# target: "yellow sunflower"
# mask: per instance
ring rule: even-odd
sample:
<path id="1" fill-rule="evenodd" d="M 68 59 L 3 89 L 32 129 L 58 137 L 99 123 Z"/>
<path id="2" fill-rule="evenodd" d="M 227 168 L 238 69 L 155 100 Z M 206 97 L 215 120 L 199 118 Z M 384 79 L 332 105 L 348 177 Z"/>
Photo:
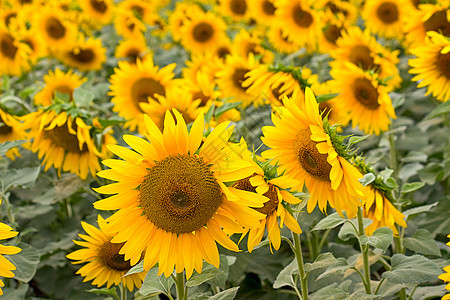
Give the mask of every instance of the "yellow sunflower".
<path id="1" fill-rule="evenodd" d="M 143 281 L 146 275 L 146 272 L 135 273 L 128 276 L 124 276 L 132 267 L 129 261 L 124 259 L 124 255 L 118 254 L 123 244 L 111 242 L 115 234 L 110 231 L 107 222 L 98 214 L 98 228 L 87 223 L 80 222 L 87 235 L 79 233 L 79 237 L 86 241 L 72 241 L 77 245 L 84 247 L 65 256 L 69 259 L 74 260 L 73 264 L 87 263 L 76 272 L 85 278 L 83 282 L 93 280 L 92 284 L 100 287 L 104 285 L 108 288 L 112 285 L 118 285 L 120 283 L 132 293 L 134 287 L 140 288 Z"/>
<path id="2" fill-rule="evenodd" d="M 282 26 L 290 40 L 294 41 L 299 47 L 306 47 L 315 49 L 319 32 L 322 27 L 320 20 L 322 12 L 313 10 L 307 0 L 281 0 L 276 2 L 276 15 L 278 24 Z"/>
<path id="3" fill-rule="evenodd" d="M 137 36 L 141 36 L 147 29 L 144 23 L 134 15 L 132 11 L 127 10 L 117 9 L 115 18 L 114 19 L 114 26 L 117 34 L 122 36 L 127 39 L 132 39 Z"/>
<path id="4" fill-rule="evenodd" d="M 34 103 L 37 105 L 46 106 L 51 105 L 56 92 L 68 94 L 71 100 L 75 89 L 83 84 L 87 79 L 75 74 L 72 69 L 65 73 L 59 69 L 56 69 L 54 72 L 50 71 L 44 78 L 45 87 L 39 92 L 34 96 Z"/>
<path id="5" fill-rule="evenodd" d="M 447 266 L 443 268 L 446 273 L 444 273 L 438 276 L 438 278 L 445 282 L 450 282 L 450 265 Z M 450 293 L 447 293 L 447 294 L 443 296 L 441 300 L 449 300 L 450 298 Z M 448 283 L 445 288 L 447 289 L 445 290 L 450 290 L 450 283 Z M 449 241 L 446 245 L 450 247 L 450 243 Z M 448 236 L 447 234 L 447 238 L 450 238 L 450 233 Z"/>
<path id="6" fill-rule="evenodd" d="M 374 133 L 378 135 L 382 132 L 388 130 L 391 118 L 395 119 L 396 115 L 389 94 L 389 88 L 380 83 L 378 75 L 370 72 L 365 72 L 353 64 L 347 63 L 341 68 L 333 68 L 330 73 L 334 80 L 330 83 L 338 95 L 335 99 L 342 109 L 348 113 L 354 128 L 358 125 L 361 130 L 368 134 Z"/>
<path id="7" fill-rule="evenodd" d="M 2 24 L 1 26 L 5 28 L 9 28 L 9 26 L 13 20 L 17 18 L 18 14 L 18 13 L 17 9 L 7 8 L 2 8 L 0 11 L 0 24 Z"/>
<path id="8" fill-rule="evenodd" d="M 19 253 L 22 249 L 18 247 L 12 246 L 5 246 L 0 244 L 0 277 L 12 278 L 16 275 L 11 271 L 16 270 L 16 266 L 2 255 L 13 255 Z M 5 224 L 0 222 L 0 240 L 8 239 L 16 236 L 19 233 L 11 230 L 14 229 Z M 0 280 L 0 287 L 5 287 L 2 280 Z M 0 288 L 0 295 L 4 295 L 2 289 Z M 0 201 L 1 204 L 1 198 Z"/>
<path id="9" fill-rule="evenodd" d="M 256 20 L 257 23 L 268 27 L 275 18 L 275 13 L 276 9 L 274 0 L 248 0 L 248 3 L 249 9 L 251 13 L 252 18 Z"/>
<path id="10" fill-rule="evenodd" d="M 288 37 L 283 26 L 278 24 L 274 22 L 270 27 L 267 36 L 269 42 L 274 49 L 278 52 L 285 54 L 291 54 L 299 50 L 301 48 Z"/>
<path id="11" fill-rule="evenodd" d="M 143 60 L 138 59 L 135 65 L 128 64 L 127 62 L 119 62 L 114 74 L 111 77 L 110 81 L 111 83 L 109 95 L 113 96 L 112 101 L 115 105 L 112 110 L 120 114 L 118 115 L 128 120 L 125 124 L 125 128 L 133 131 L 137 129 L 143 134 L 145 126 L 143 120 L 143 113 L 141 107 L 139 106 L 140 102 L 148 102 L 149 97 L 155 99 L 153 94 L 165 95 L 167 90 L 174 84 L 173 81 L 175 64 L 169 65 L 161 69 L 154 65 L 152 57 L 149 56 Z"/>
<path id="12" fill-rule="evenodd" d="M 184 25 L 188 22 L 192 21 L 193 16 L 201 15 L 203 12 L 201 8 L 197 5 L 195 3 L 177 2 L 174 11 L 169 14 L 168 20 L 168 24 L 169 30 L 175 42 L 176 41 L 180 41 L 182 37 L 182 29 Z"/>
<path id="13" fill-rule="evenodd" d="M 277 109 L 278 115 L 272 114 L 272 120 L 275 126 L 265 126 L 262 130 L 264 135 L 261 139 L 270 149 L 263 152 L 261 156 L 278 162 L 280 172 L 286 172 L 283 174 L 301 182 L 293 189 L 302 191 L 304 184 L 308 190 L 310 195 L 307 205 L 307 211 L 311 213 L 318 203 L 319 210 L 324 212 L 328 202 L 340 215 L 344 210 L 350 218 L 355 217 L 358 209 L 362 204 L 360 200 L 364 195 L 364 189 L 358 179 L 362 177 L 361 173 L 343 157 L 338 154 L 333 146 L 329 135 L 325 132 L 323 122 L 319 112 L 318 105 L 311 89 L 306 88 L 305 96 L 306 103 L 304 111 L 297 105 L 295 100 L 286 97 L 283 101 L 284 106 Z M 294 94 L 294 98 L 299 96 Z"/>
<path id="14" fill-rule="evenodd" d="M 8 141 L 22 140 L 26 140 L 26 133 L 23 129 L 20 121 L 14 116 L 8 113 L 0 108 L 0 143 Z M 21 156 L 19 152 L 17 147 L 8 150 L 5 155 L 12 160 L 16 158 Z"/>
<path id="15" fill-rule="evenodd" d="M 244 21 L 250 18 L 251 14 L 251 12 L 249 6 L 248 0 L 221 0 L 219 4 L 219 9 L 222 16 L 226 17 L 230 17 L 232 20 L 237 21 Z"/>
<path id="16" fill-rule="evenodd" d="M 347 26 L 348 25 L 355 24 L 359 16 L 359 11 L 355 4 L 347 1 L 337 0 L 316 0 L 313 5 L 316 10 L 323 10 L 327 14 L 332 14 L 337 20 L 345 22 Z"/>
<path id="17" fill-rule="evenodd" d="M 135 0 L 125 0 L 120 2 L 118 6 L 118 11 L 128 11 L 132 13 L 138 19 L 142 21 L 147 24 L 152 24 L 155 17 L 154 10 L 155 12 L 155 3 L 158 1 Z"/>
<path id="18" fill-rule="evenodd" d="M 363 215 L 364 217 L 372 220 L 372 224 L 365 228 L 366 235 L 370 236 L 377 229 L 383 227 L 388 227 L 393 230 L 394 234 L 398 236 L 398 231 L 395 225 L 397 224 L 403 227 L 408 227 L 404 219 L 405 216 L 393 206 L 382 190 L 378 190 L 375 186 L 370 185 L 366 187 L 366 195 L 365 199 Z"/>
<path id="19" fill-rule="evenodd" d="M 265 49 L 262 45 L 262 40 L 255 34 L 250 33 L 246 30 L 241 30 L 235 37 L 233 41 L 232 48 L 232 54 L 244 57 L 244 58 L 248 57 L 251 52 L 255 56 L 263 63 L 267 64 L 271 64 L 274 59 L 274 54 L 269 50 Z"/>
<path id="20" fill-rule="evenodd" d="M 29 60 L 29 55 L 31 50 L 26 44 L 21 42 L 12 34 L 0 26 L 0 45 L 1 43 L 0 52 L 0 75 L 8 75 L 19 76 L 23 73 L 27 71 L 31 68 Z"/>
<path id="21" fill-rule="evenodd" d="M 404 16 L 403 15 L 406 3 L 409 0 L 366 0 L 361 16 L 365 22 L 366 28 L 371 32 L 380 36 L 388 38 L 392 38 L 403 39 L 403 34 L 402 25 Z"/>
<path id="22" fill-rule="evenodd" d="M 136 63 L 137 59 L 143 59 L 147 55 L 151 55 L 151 52 L 147 45 L 144 37 L 142 36 L 141 38 L 127 39 L 120 41 L 115 51 L 115 57 L 120 58 L 126 59 L 129 63 Z"/>
<path id="23" fill-rule="evenodd" d="M 248 58 L 244 58 L 240 56 L 230 55 L 226 57 L 226 62 L 222 70 L 217 73 L 217 83 L 220 91 L 221 91 L 224 98 L 232 97 L 229 101 L 234 102 L 242 102 L 242 107 L 246 107 L 252 104 L 256 106 L 260 104 L 259 99 L 248 93 L 247 92 L 247 88 L 243 86 L 243 83 L 248 76 L 247 73 L 256 67 L 258 63 L 256 61 L 253 55 L 251 52 Z"/>
<path id="24" fill-rule="evenodd" d="M 233 131 L 228 122 L 221 123 L 203 141 L 204 121 L 203 113 L 199 115 L 192 125 L 189 135 L 182 115 L 177 111 L 167 112 L 164 122 L 164 129 L 162 133 L 149 117 L 145 115 L 146 136 L 149 141 L 130 135 L 124 135 L 124 140 L 135 151 L 119 146 L 112 146 L 108 149 L 125 160 L 106 160 L 102 163 L 112 168 L 98 173 L 99 176 L 118 182 L 95 189 L 99 193 L 116 194 L 93 204 L 95 208 L 103 210 L 119 210 L 107 220 L 118 233 L 111 241 L 124 244 L 120 251 L 131 264 L 135 264 L 144 256 L 143 270 L 148 270 L 159 262 L 159 274 L 164 273 L 167 278 L 175 269 L 178 274 L 185 269 L 187 279 L 191 276 L 194 269 L 201 274 L 203 260 L 219 268 L 219 255 L 216 242 L 233 251 L 239 251 L 238 247 L 223 231 L 231 232 L 242 226 L 255 227 L 264 216 L 248 206 L 262 207 L 261 198 L 246 192 L 246 197 L 240 197 L 224 184 L 244 178 L 254 173 L 254 166 L 241 159 L 227 143 Z"/>
<path id="25" fill-rule="evenodd" d="M 63 171 L 68 171 L 77 175 L 82 179 L 86 179 L 89 171 L 94 178 L 96 173 L 101 169 L 98 159 L 106 157 L 106 149 L 102 143 L 100 152 L 96 147 L 89 131 L 91 126 L 86 125 L 84 121 L 79 117 L 73 118 L 65 112 L 57 113 L 53 110 L 49 110 L 45 112 L 39 111 L 28 114 L 23 117 L 25 128 L 29 129 L 28 137 L 33 140 L 31 146 L 32 152 L 37 152 L 39 159 L 43 159 L 42 164 L 45 165 L 44 171 L 46 171 L 52 166 L 57 170 L 59 175 Z M 102 140 L 110 140 L 110 138 Z"/>
<path id="26" fill-rule="evenodd" d="M 47 57 L 48 52 L 46 46 L 40 37 L 38 32 L 32 27 L 30 29 L 20 30 L 17 34 L 19 40 L 30 48 L 30 52 L 28 54 L 28 58 L 31 64 L 35 65 L 39 58 Z"/>
<path id="27" fill-rule="evenodd" d="M 199 53 L 209 51 L 214 51 L 217 46 L 223 42 L 226 38 L 225 32 L 226 28 L 225 22 L 219 17 L 210 12 L 206 13 L 201 12 L 192 16 L 192 20 L 187 20 L 181 29 L 181 42 L 186 49 L 195 53 Z"/>
<path id="28" fill-rule="evenodd" d="M 224 66 L 225 59 L 224 61 L 215 54 L 217 53 L 204 52 L 206 53 L 196 54 L 192 55 L 190 60 L 185 61 L 186 67 L 182 69 L 182 73 L 183 77 L 188 79 L 192 82 L 198 83 L 197 80 L 197 73 L 202 72 L 208 77 L 208 81 L 213 82 L 217 75 L 217 72 L 221 70 Z"/>
<path id="29" fill-rule="evenodd" d="M 62 62 L 70 67 L 76 68 L 81 71 L 100 70 L 103 64 L 106 60 L 106 48 L 102 46 L 102 41 L 99 39 L 90 38 L 86 40 L 80 39 L 77 41 L 73 41 L 66 49 L 56 55 Z"/>
<path id="30" fill-rule="evenodd" d="M 115 6 L 114 2 L 111 0 L 83 0 L 78 2 L 85 15 L 89 18 L 95 20 L 95 24 L 99 27 L 106 24 L 110 24 L 112 20 L 114 14 Z"/>
<path id="31" fill-rule="evenodd" d="M 408 71 L 413 74 L 418 74 L 411 80 L 419 81 L 418 88 L 427 86 L 428 88 L 426 95 L 431 94 L 439 100 L 444 102 L 450 99 L 450 40 L 437 32 L 431 31 L 427 33 L 428 37 L 424 46 L 418 47 L 411 50 L 411 51 L 417 58 L 409 60 L 409 65 L 413 68 Z"/>
<path id="32" fill-rule="evenodd" d="M 342 35 L 342 34 L 346 29 L 346 22 L 338 19 L 333 15 L 329 13 L 325 13 L 323 21 L 323 27 L 319 35 L 318 40 L 318 50 L 323 53 L 330 53 L 337 48 L 337 41 Z"/>

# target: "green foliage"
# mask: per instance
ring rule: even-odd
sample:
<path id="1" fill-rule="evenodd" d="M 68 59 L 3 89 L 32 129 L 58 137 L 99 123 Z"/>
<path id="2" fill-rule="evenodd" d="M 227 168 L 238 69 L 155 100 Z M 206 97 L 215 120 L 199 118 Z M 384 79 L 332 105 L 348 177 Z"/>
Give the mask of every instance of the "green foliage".
<path id="1" fill-rule="evenodd" d="M 420 255 L 406 256 L 402 254 L 394 254 L 391 259 L 392 269 L 383 273 L 382 277 L 388 280 L 393 283 L 402 284 L 416 283 L 415 284 L 431 281 L 435 281 L 437 277 L 442 273 L 441 269 L 433 262 L 425 257 Z"/>

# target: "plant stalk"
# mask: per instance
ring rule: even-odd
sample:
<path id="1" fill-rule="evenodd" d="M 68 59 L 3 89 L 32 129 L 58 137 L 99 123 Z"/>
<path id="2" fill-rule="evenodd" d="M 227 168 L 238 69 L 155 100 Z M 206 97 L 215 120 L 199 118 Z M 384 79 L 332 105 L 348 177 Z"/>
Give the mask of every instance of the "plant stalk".
<path id="1" fill-rule="evenodd" d="M 369 254 L 369 247 L 367 244 L 363 245 L 360 243 L 361 250 L 363 258 L 364 281 L 363 281 L 365 288 L 367 294 L 372 294 L 371 289 L 370 272 L 369 257 L 368 252 Z M 358 208 L 357 218 L 358 216 L 358 221 L 359 235 L 361 236 L 365 235 L 365 233 L 363 221 L 362 207 Z"/>
<path id="2" fill-rule="evenodd" d="M 307 300 L 308 298 L 308 292 L 307 281 L 308 277 L 304 269 L 304 265 L 302 252 L 300 240 L 300 235 L 293 232 L 292 231 L 292 235 L 294 242 L 294 252 L 297 262 L 301 283 L 302 291 L 302 296 L 303 300 Z"/>
<path id="3" fill-rule="evenodd" d="M 185 284 L 185 280 L 184 273 L 182 272 L 178 273 L 177 273 L 175 282 L 176 286 L 177 294 L 177 299 L 180 300 L 187 300 L 187 290 Z"/>

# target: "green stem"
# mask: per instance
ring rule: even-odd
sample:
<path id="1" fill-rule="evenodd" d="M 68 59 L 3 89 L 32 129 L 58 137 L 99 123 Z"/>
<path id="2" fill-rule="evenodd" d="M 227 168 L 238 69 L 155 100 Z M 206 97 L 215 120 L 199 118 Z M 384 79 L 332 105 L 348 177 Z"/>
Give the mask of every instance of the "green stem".
<path id="1" fill-rule="evenodd" d="M 322 248 L 324 244 L 327 239 L 327 237 L 331 231 L 330 227 L 329 229 L 326 230 L 322 235 L 322 237 L 318 246 L 318 252 L 320 253 Z"/>
<path id="2" fill-rule="evenodd" d="M 16 223 L 14 214 L 12 210 L 13 210 L 11 203 L 9 201 L 9 193 L 3 193 L 3 191 L 0 195 L 0 199 L 4 200 L 7 214 L 8 220 L 10 224 L 13 228 L 16 228 Z"/>
<path id="3" fill-rule="evenodd" d="M 177 273 L 175 282 L 176 286 L 177 294 L 177 299 L 180 300 L 187 300 L 187 288 L 185 285 L 185 279 L 184 274 L 182 271 L 181 273 Z"/>
<path id="4" fill-rule="evenodd" d="M 375 295 L 378 294 L 380 288 L 382 284 L 385 280 L 385 278 L 382 278 L 377 287 L 375 291 Z"/>
<path id="5" fill-rule="evenodd" d="M 120 283 L 119 287 L 121 296 L 120 299 L 123 300 L 127 300 L 127 290 L 125 286 L 121 283 Z"/>
<path id="6" fill-rule="evenodd" d="M 368 251 L 369 253 L 369 247 L 367 244 L 363 245 L 360 244 L 362 254 L 363 258 L 364 280 L 363 282 L 365 287 L 366 293 L 368 294 L 372 294 L 371 291 L 370 271 L 369 258 Z M 357 215 L 358 219 L 359 235 L 361 236 L 365 235 L 364 227 L 363 223 L 362 208 L 360 207 L 359 206 Z"/>
<path id="7" fill-rule="evenodd" d="M 302 292 L 302 299 L 307 300 L 308 300 L 308 292 L 307 281 L 308 277 L 304 269 L 304 265 L 302 252 L 300 240 L 300 235 L 293 232 L 292 231 L 292 235 L 294 242 L 294 251 L 297 262 L 301 282 Z"/>

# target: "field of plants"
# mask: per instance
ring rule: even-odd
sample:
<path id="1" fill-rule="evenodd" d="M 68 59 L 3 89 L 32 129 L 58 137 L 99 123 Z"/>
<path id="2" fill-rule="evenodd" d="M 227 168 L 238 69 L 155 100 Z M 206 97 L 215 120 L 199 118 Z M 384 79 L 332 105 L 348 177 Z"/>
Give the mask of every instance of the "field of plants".
<path id="1" fill-rule="evenodd" d="M 263 300 L 398 299 L 403 300 L 450 299 L 450 0 L 46 0 L 1 0 L 0 11 L 0 299 L 72 299 L 201 300 L 256 299 Z"/>

